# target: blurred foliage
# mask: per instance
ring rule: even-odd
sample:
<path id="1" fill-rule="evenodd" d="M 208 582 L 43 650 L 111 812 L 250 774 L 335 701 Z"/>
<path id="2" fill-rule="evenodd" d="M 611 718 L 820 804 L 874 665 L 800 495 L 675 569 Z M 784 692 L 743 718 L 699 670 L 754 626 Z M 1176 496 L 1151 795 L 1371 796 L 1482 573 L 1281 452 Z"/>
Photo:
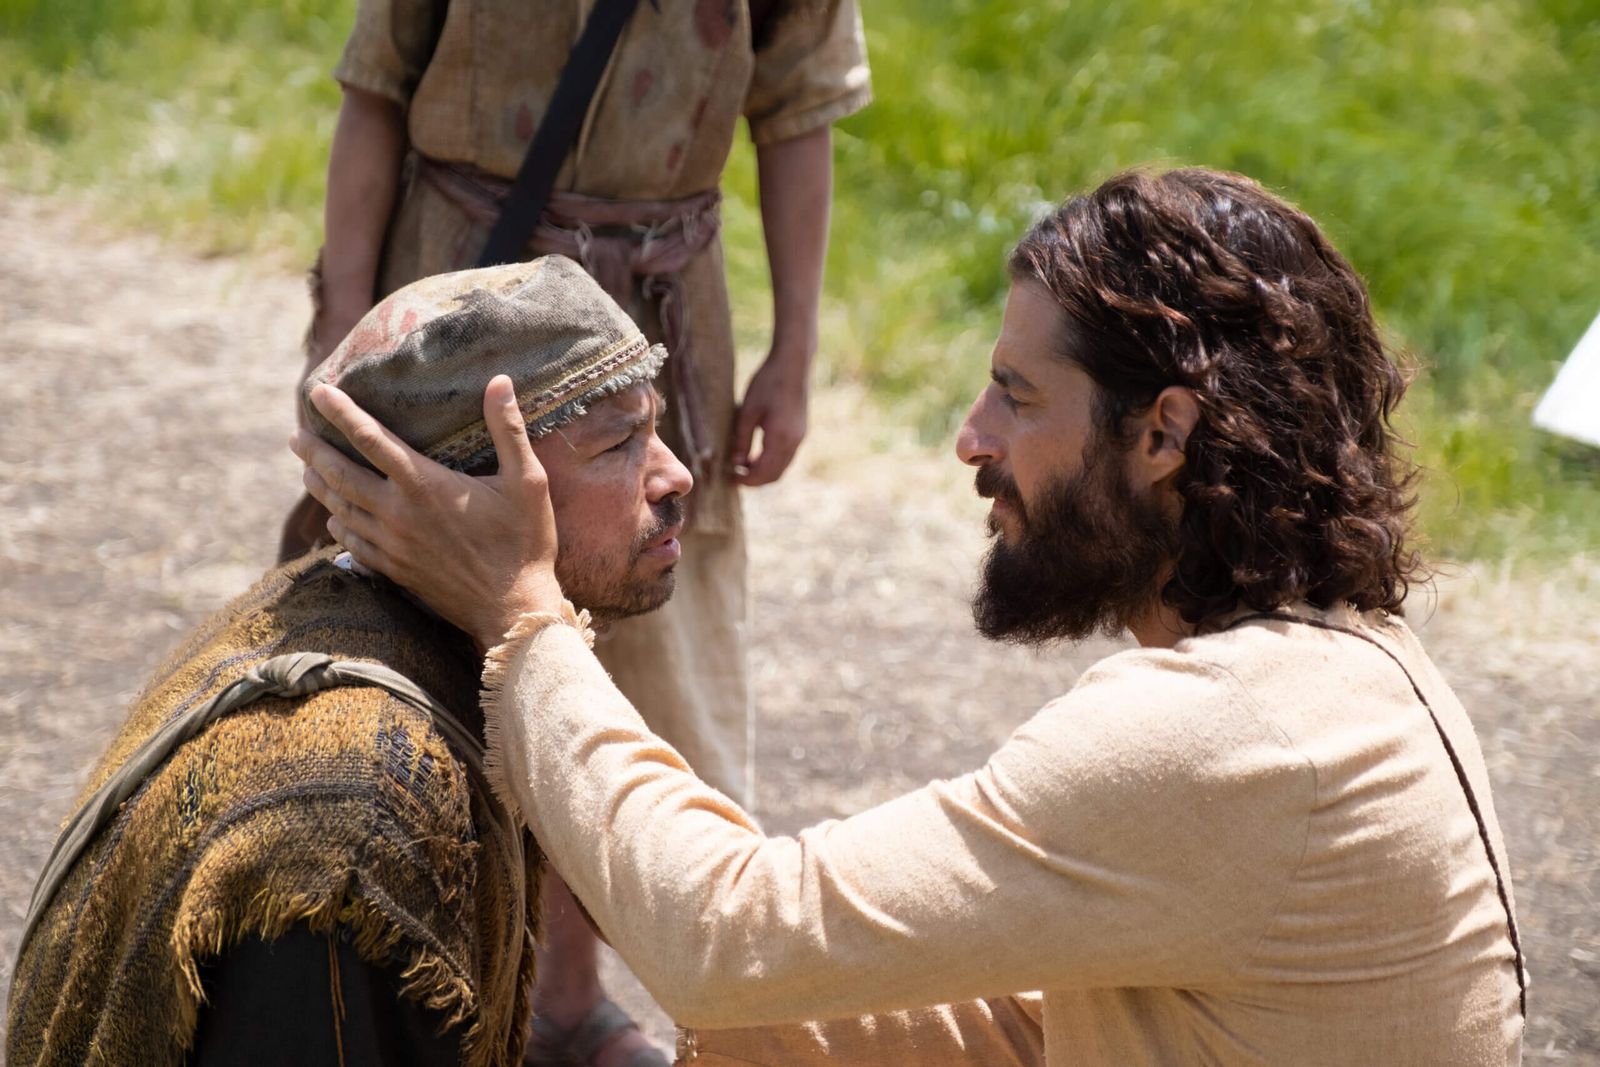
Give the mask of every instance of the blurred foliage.
<path id="1" fill-rule="evenodd" d="M 272 5 L 224 0 L 0 0 L 0 144 L 6 145 L 1 175 L 27 188 L 40 189 L 66 183 L 91 187 L 110 208 L 135 223 L 178 232 L 208 252 L 281 248 L 307 258 L 319 238 L 322 183 L 339 94 L 327 74 L 349 28 L 353 5 L 346 0 L 278 0 Z"/>
<path id="2" fill-rule="evenodd" d="M 1319 219 L 1368 280 L 1385 327 L 1424 369 L 1404 421 L 1428 470 L 1422 518 L 1435 550 L 1455 556 L 1544 556 L 1600 549 L 1600 467 L 1527 425 L 1533 403 L 1600 303 L 1600 1 L 1504 0 L 1474 3 L 1307 0 L 1222 5 L 1194 0 L 875 0 L 865 5 L 877 103 L 838 127 L 835 217 L 824 333 L 824 373 L 860 378 L 931 438 L 945 436 L 980 383 L 1005 292 L 1004 251 L 1046 207 L 1126 166 L 1198 164 L 1244 171 L 1286 195 Z M 353 0 L 283 0 L 270 6 L 236 0 L 0 0 L 0 176 L 26 187 L 89 186 L 134 223 L 177 231 L 208 250 L 273 249 L 306 260 L 319 238 L 322 173 L 339 94 L 328 76 L 352 17 Z M 742 147 L 727 175 L 729 259 L 745 345 L 759 347 L 767 300 L 751 153 Z"/>

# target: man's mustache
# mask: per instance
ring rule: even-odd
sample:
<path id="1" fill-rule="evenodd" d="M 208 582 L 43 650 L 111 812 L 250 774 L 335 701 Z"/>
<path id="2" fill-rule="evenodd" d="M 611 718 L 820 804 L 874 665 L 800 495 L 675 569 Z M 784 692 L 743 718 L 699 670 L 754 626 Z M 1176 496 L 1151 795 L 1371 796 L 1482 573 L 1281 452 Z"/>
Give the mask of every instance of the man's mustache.
<path id="1" fill-rule="evenodd" d="M 674 496 L 652 505 L 653 521 L 650 527 L 639 535 L 635 543 L 636 550 L 641 549 L 665 535 L 670 529 L 683 523 L 686 515 L 686 506 L 683 498 Z"/>
<path id="2" fill-rule="evenodd" d="M 1021 510 L 1021 501 L 1020 492 L 1013 479 L 993 464 L 985 464 L 977 469 L 975 476 L 975 487 L 978 497 L 985 499 L 1001 499 Z"/>

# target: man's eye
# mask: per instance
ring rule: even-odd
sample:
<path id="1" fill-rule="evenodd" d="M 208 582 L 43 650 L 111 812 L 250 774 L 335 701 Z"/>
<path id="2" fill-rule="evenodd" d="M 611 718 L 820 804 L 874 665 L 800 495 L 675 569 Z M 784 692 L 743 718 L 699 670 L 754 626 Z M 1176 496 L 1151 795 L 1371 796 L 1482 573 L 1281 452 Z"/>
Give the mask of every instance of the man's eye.
<path id="1" fill-rule="evenodd" d="M 1008 388 L 998 380 L 991 381 L 990 388 L 998 397 L 1001 403 L 1009 410 L 1014 412 L 1023 405 L 1012 394 Z"/>
<path id="2" fill-rule="evenodd" d="M 610 453 L 626 451 L 636 438 L 637 434 L 630 434 L 605 450 L 605 452 Z"/>

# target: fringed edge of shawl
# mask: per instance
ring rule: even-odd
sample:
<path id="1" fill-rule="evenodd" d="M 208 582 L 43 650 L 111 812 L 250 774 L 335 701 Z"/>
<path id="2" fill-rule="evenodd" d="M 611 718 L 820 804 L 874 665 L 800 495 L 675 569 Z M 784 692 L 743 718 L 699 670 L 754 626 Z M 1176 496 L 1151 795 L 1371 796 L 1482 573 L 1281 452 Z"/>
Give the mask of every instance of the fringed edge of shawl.
<path id="1" fill-rule="evenodd" d="M 202 961 L 221 956 L 228 947 L 252 936 L 274 941 L 299 924 L 318 934 L 330 934 L 343 925 L 354 934 L 353 946 L 362 959 L 379 966 L 390 964 L 392 949 L 406 938 L 403 930 L 373 902 L 339 896 L 258 893 L 240 914 L 230 918 L 213 911 L 179 918 L 171 939 L 181 978 L 177 992 L 176 1038 L 185 1051 L 191 1046 L 203 997 L 200 969 Z M 468 1067 L 512 1067 L 520 1061 L 521 1047 L 503 1046 L 490 1038 L 471 987 L 442 956 L 418 944 L 409 950 L 401 976 L 400 995 L 446 1016 L 442 1031 L 472 1018 L 462 1035 L 463 1063 Z M 517 995 L 525 1000 L 533 979 L 532 952 L 525 952 L 519 967 Z M 516 1045 L 518 1036 L 513 1034 L 511 1045 Z"/>
<path id="2" fill-rule="evenodd" d="M 542 911 L 539 903 L 542 895 L 540 878 L 530 877 L 526 907 L 527 922 L 524 931 L 524 951 L 519 964 L 516 982 L 517 1002 L 513 1010 L 514 1021 L 507 1050 L 507 1062 L 520 1066 L 528 1039 L 531 1020 L 531 995 L 537 981 L 537 960 L 534 948 L 541 940 Z M 542 856 L 536 863 L 542 867 Z"/>
<path id="3" fill-rule="evenodd" d="M 570 601 L 563 600 L 560 612 L 527 612 L 518 617 L 499 644 L 489 650 L 485 657 L 479 703 L 484 711 L 485 775 L 495 796 L 522 826 L 528 825 L 505 771 L 501 716 L 498 710 L 505 696 L 508 679 L 514 664 L 533 637 L 551 625 L 568 625 L 578 630 L 588 648 L 593 648 L 595 641 L 590 612 L 576 610 Z"/>

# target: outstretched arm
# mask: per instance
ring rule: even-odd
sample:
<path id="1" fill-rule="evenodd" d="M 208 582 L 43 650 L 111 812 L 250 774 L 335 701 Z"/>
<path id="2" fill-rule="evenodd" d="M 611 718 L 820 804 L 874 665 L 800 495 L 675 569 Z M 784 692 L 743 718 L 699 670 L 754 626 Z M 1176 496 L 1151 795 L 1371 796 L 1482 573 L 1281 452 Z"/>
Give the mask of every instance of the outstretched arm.
<path id="1" fill-rule="evenodd" d="M 693 1060 L 697 1067 L 809 1067 L 814 1064 L 830 1067 L 878 1067 L 889 1062 L 899 1067 L 1037 1067 L 1044 1063 L 1042 1020 L 1036 993 L 1022 996 L 984 999 L 840 1019 L 734 1029 L 686 1031 L 684 1037 L 697 1054 Z"/>

